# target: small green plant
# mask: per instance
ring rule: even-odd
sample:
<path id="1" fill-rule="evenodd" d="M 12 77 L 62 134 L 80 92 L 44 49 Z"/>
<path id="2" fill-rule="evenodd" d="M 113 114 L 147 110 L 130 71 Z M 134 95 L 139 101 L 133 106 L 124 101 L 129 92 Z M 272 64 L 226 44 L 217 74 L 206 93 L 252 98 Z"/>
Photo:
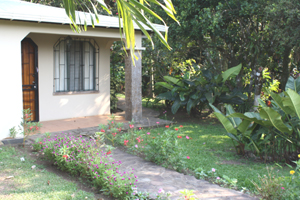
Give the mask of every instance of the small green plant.
<path id="1" fill-rule="evenodd" d="M 106 125 L 100 124 L 99 127 L 102 136 L 103 136 L 112 143 L 112 146 L 114 146 L 116 138 L 117 133 L 120 133 L 122 131 L 123 123 L 116 123 L 114 115 L 111 115 L 109 120 L 108 121 L 108 125 Z M 97 137 L 101 136 L 100 135 L 99 132 Z"/>
<path id="2" fill-rule="evenodd" d="M 41 138 L 37 138 L 33 144 L 33 149 L 36 151 L 40 151 L 42 148 L 43 146 L 42 143 L 43 145 L 42 140 Z"/>
<path id="3" fill-rule="evenodd" d="M 286 191 L 287 195 L 285 196 L 288 197 L 290 199 L 300 199 L 300 192 L 299 188 L 300 184 L 300 154 L 298 154 L 298 159 L 297 161 L 293 161 L 296 165 L 296 167 L 294 167 L 290 165 L 287 165 L 291 168 L 290 172 L 290 176 L 286 176 L 281 178 L 282 183 L 283 181 L 283 186 L 285 186 L 281 188 Z"/>
<path id="4" fill-rule="evenodd" d="M 10 134 L 8 135 L 12 138 L 15 138 L 18 133 L 15 126 L 9 129 Z"/>
<path id="5" fill-rule="evenodd" d="M 182 195 L 181 194 L 182 199 L 187 200 L 195 200 L 195 196 L 194 198 L 195 195 L 193 190 L 190 190 L 184 189 L 184 191 L 180 191 L 180 192 Z"/>
<path id="6" fill-rule="evenodd" d="M 46 138 L 50 138 L 51 137 L 51 133 L 49 132 L 45 132 L 44 134 Z"/>
<path id="7" fill-rule="evenodd" d="M 20 126 L 20 130 L 21 130 L 24 137 L 23 140 L 23 147 L 25 147 L 25 140 L 26 140 L 28 136 L 33 134 L 38 133 L 38 131 L 41 126 L 42 125 L 38 122 L 33 122 L 31 118 L 32 114 L 30 109 L 24 109 L 23 112 L 23 114 Z"/>
<path id="8" fill-rule="evenodd" d="M 268 168 L 267 167 L 268 173 L 267 175 L 259 176 L 258 175 L 260 183 L 259 184 L 253 181 L 252 182 L 259 194 L 263 199 L 268 200 L 275 200 L 285 199 L 284 196 L 285 196 L 284 193 L 285 193 L 283 185 L 280 179 L 274 175 L 273 170 L 273 168 L 270 169 Z"/>

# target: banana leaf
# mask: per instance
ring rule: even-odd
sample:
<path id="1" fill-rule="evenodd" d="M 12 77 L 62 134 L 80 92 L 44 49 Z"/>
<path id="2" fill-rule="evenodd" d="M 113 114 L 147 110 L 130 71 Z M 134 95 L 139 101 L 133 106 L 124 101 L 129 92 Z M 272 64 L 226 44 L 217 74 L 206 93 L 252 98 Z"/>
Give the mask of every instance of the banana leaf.
<path id="1" fill-rule="evenodd" d="M 234 117 L 227 117 L 232 123 L 234 126 L 234 127 L 238 127 L 242 121 L 240 118 Z M 232 106 L 228 104 L 225 105 L 226 109 L 226 116 L 229 116 L 231 114 L 235 113 L 235 112 Z"/>
<path id="2" fill-rule="evenodd" d="M 300 95 L 294 91 L 290 89 L 289 88 L 286 92 L 290 98 L 290 102 L 294 111 L 295 111 L 299 119 L 300 119 Z"/>
<path id="3" fill-rule="evenodd" d="M 226 116 L 217 108 L 211 104 L 209 104 L 214 111 L 215 111 L 214 114 L 222 124 L 224 128 L 225 128 L 227 132 L 232 134 L 237 135 L 237 131 L 234 127 L 233 125 L 227 117 L 226 119 Z"/>
<path id="4" fill-rule="evenodd" d="M 296 79 L 295 79 L 291 76 L 290 76 L 286 84 L 285 91 L 289 90 L 287 89 L 291 89 L 293 90 L 299 94 L 300 94 L 300 77 L 299 77 Z"/>
<path id="5" fill-rule="evenodd" d="M 284 105 L 283 101 L 283 97 L 282 97 L 279 95 L 275 93 L 271 92 L 269 92 L 269 93 L 272 98 L 276 103 L 285 113 L 285 114 L 289 115 L 293 115 L 294 113 L 294 111 L 290 108 L 289 107 Z"/>
<path id="6" fill-rule="evenodd" d="M 258 113 L 247 112 L 243 114 L 241 113 L 234 113 L 226 117 L 238 117 L 242 119 L 247 120 L 251 122 L 255 122 L 256 123 L 264 126 L 265 125 L 265 121 L 261 119 L 261 118 Z"/>
<path id="7" fill-rule="evenodd" d="M 238 75 L 242 67 L 242 64 L 240 64 L 235 67 L 233 67 L 229 69 L 222 73 L 223 81 L 224 83 L 228 78 L 233 77 Z"/>
<path id="8" fill-rule="evenodd" d="M 271 125 L 281 132 L 283 132 L 291 134 L 293 131 L 291 127 L 283 122 L 281 118 L 283 117 L 277 112 L 273 109 L 269 107 L 263 107 L 260 112 L 261 119 L 262 118 L 268 120 L 267 122 L 270 122 L 267 124 Z"/>

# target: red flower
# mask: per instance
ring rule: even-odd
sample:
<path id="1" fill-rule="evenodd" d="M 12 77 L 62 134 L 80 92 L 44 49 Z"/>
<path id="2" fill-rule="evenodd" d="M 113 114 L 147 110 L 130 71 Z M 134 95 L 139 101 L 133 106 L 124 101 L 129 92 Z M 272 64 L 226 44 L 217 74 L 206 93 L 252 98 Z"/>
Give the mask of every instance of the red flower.
<path id="1" fill-rule="evenodd" d="M 36 130 L 40 129 L 38 128 L 40 127 L 36 126 Z"/>
<path id="2" fill-rule="evenodd" d="M 101 129 L 101 132 L 105 132 L 105 130 Z"/>
<path id="3" fill-rule="evenodd" d="M 117 133 L 113 133 L 111 134 L 115 137 Z"/>
<path id="4" fill-rule="evenodd" d="M 31 130 L 34 128 L 32 127 L 28 128 Z"/>
<path id="5" fill-rule="evenodd" d="M 109 151 L 106 153 L 107 155 L 111 154 L 111 151 Z"/>
<path id="6" fill-rule="evenodd" d="M 181 124 L 179 127 L 183 127 Z"/>
<path id="7" fill-rule="evenodd" d="M 177 136 L 178 138 L 182 138 L 182 136 Z"/>
<path id="8" fill-rule="evenodd" d="M 68 157 L 68 155 L 62 155 L 64 156 L 62 157 L 67 159 Z"/>
<path id="9" fill-rule="evenodd" d="M 124 140 L 124 145 L 127 146 L 128 140 Z"/>
<path id="10" fill-rule="evenodd" d="M 169 128 L 169 125 L 164 126 L 167 128 Z"/>
<path id="11" fill-rule="evenodd" d="M 42 142 L 39 142 L 39 144 L 42 144 Z"/>
<path id="12" fill-rule="evenodd" d="M 267 106 L 270 107 L 271 105 L 271 101 L 267 100 Z"/>
<path id="13" fill-rule="evenodd" d="M 175 128 L 176 131 L 178 131 L 178 128 Z"/>
<path id="14" fill-rule="evenodd" d="M 121 132 L 121 128 L 119 128 L 119 132 Z"/>

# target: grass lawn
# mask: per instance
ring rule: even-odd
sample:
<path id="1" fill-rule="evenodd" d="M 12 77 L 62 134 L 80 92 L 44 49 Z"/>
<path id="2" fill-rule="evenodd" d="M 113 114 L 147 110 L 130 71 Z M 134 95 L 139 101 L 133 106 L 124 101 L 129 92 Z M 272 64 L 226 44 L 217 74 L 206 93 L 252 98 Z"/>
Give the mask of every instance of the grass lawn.
<path id="1" fill-rule="evenodd" d="M 35 164 L 34 160 L 29 156 L 28 157 L 27 152 L 21 152 L 13 147 L 7 146 L 0 146 L 0 199 L 7 200 L 15 200 L 44 199 L 42 200 L 50 199 L 54 199 L 56 200 L 61 199 L 65 200 L 72 199 L 76 199 L 80 200 L 87 199 L 96 199 L 94 193 L 84 191 L 79 188 L 76 183 L 66 180 L 56 174 L 47 171 L 44 166 Z M 20 161 L 23 156 L 26 161 Z M 33 164 L 37 166 L 33 170 L 32 168 Z M 12 179 L 8 177 L 13 176 Z"/>

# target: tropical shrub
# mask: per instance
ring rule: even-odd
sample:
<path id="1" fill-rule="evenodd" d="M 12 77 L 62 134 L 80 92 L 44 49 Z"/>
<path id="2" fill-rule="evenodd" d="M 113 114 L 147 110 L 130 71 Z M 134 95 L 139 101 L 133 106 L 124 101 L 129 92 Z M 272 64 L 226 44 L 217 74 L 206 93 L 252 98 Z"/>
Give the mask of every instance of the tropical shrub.
<path id="1" fill-rule="evenodd" d="M 259 101 L 260 107 L 257 112 L 235 113 L 235 112 L 230 105 L 226 105 L 227 110 L 225 115 L 214 106 L 211 103 L 210 106 L 214 109 L 214 113 L 226 130 L 229 137 L 239 145 L 235 145 L 238 154 L 245 155 L 245 146 L 252 147 L 260 157 L 266 160 L 270 158 L 275 161 L 279 161 L 284 157 L 284 161 L 288 163 L 295 159 L 300 152 L 300 123 L 299 119 L 300 115 L 300 77 L 294 80 L 291 76 L 286 86 L 286 91 L 279 94 L 267 91 L 272 99 L 266 103 L 261 100 Z"/>
<path id="2" fill-rule="evenodd" d="M 164 76 L 164 82 L 157 82 L 156 87 L 164 87 L 164 92 L 160 93 L 156 98 L 160 100 L 167 100 L 172 102 L 171 110 L 174 115 L 180 107 L 185 106 L 188 113 L 190 114 L 191 110 L 194 109 L 201 113 L 202 110 L 210 103 L 216 105 L 220 103 L 239 104 L 243 103 L 243 99 L 248 98 L 236 89 L 232 89 L 231 84 L 228 80 L 231 78 L 236 76 L 240 72 L 242 65 L 237 66 L 227 70 L 221 74 L 217 74 L 211 71 L 211 70 L 194 67 L 188 71 L 184 71 L 180 74 L 176 74 L 172 76 Z"/>

